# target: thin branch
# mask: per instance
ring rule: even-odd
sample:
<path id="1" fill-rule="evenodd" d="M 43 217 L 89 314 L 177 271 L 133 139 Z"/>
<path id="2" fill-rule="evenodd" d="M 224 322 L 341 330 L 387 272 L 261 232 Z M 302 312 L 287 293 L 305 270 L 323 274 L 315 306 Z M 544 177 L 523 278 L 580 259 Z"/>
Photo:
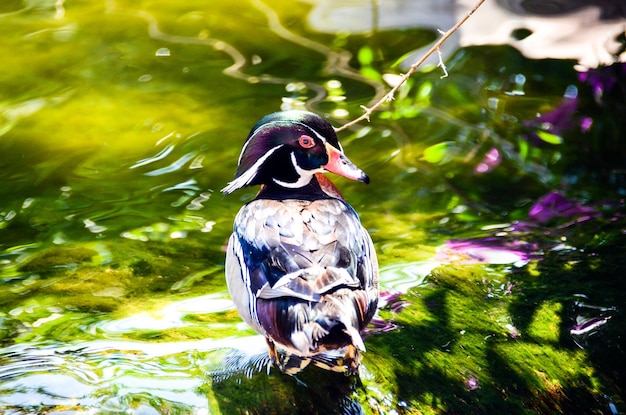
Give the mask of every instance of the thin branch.
<path id="1" fill-rule="evenodd" d="M 437 66 L 441 68 L 443 72 L 443 75 L 439 78 L 442 79 L 448 77 L 448 74 L 447 69 L 444 62 L 443 61 L 443 57 L 440 48 L 437 48 L 437 51 L 439 62 Z"/>
<path id="2" fill-rule="evenodd" d="M 460 20 L 450 29 L 442 34 L 443 35 L 419 60 L 412 64 L 407 72 L 401 76 L 400 81 L 394 85 L 392 89 L 379 100 L 370 107 L 361 106 L 366 111 L 361 116 L 345 124 L 335 129 L 338 132 L 365 120 L 369 121 L 371 114 L 386 102 L 392 101 L 397 91 L 412 75 L 425 60 L 435 52 L 439 53 L 441 67 L 444 72 L 444 77 L 448 75 L 445 66 L 442 61 L 440 49 L 441 45 L 469 19 L 484 2 L 486 0 L 479 0 L 477 4 Z"/>

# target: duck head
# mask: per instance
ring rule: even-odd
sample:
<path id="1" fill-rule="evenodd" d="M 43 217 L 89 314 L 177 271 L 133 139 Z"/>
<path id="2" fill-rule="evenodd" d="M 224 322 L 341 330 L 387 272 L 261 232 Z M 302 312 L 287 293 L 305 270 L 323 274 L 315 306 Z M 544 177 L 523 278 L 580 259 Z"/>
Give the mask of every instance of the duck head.
<path id="1" fill-rule="evenodd" d="M 283 111 L 267 115 L 253 126 L 243 146 L 235 177 L 221 192 L 227 194 L 247 186 L 256 185 L 277 186 L 284 189 L 300 189 L 309 185 L 317 173 L 332 172 L 353 180 L 369 183 L 369 177 L 345 156 L 332 126 L 325 120 L 314 113 L 303 111 Z"/>

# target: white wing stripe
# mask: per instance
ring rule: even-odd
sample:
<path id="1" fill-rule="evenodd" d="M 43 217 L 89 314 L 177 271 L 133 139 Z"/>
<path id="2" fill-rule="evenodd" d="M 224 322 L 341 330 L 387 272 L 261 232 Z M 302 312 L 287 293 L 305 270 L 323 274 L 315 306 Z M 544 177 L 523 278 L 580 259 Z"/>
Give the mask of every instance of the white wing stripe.
<path id="1" fill-rule="evenodd" d="M 236 235 L 233 235 L 234 242 L 233 247 L 234 254 L 237 259 L 239 263 L 239 267 L 241 271 L 241 276 L 245 289 L 245 293 L 248 297 L 248 312 L 251 318 L 260 325 L 258 318 L 256 303 L 256 299 L 251 290 L 251 284 L 249 270 L 245 262 L 243 251 L 243 249 Z"/>

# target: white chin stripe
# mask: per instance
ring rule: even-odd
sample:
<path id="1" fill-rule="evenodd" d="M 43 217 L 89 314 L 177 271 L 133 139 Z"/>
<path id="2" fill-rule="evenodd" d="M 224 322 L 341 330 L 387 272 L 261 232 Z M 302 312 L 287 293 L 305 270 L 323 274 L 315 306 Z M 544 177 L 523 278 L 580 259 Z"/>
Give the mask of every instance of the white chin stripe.
<path id="1" fill-rule="evenodd" d="M 324 171 L 321 168 L 313 170 L 305 170 L 298 166 L 295 155 L 292 151 L 291 156 L 291 161 L 294 168 L 299 177 L 297 181 L 293 182 L 286 182 L 273 178 L 274 182 L 279 185 L 286 188 L 298 188 L 303 187 L 310 183 L 311 180 L 315 173 Z"/>

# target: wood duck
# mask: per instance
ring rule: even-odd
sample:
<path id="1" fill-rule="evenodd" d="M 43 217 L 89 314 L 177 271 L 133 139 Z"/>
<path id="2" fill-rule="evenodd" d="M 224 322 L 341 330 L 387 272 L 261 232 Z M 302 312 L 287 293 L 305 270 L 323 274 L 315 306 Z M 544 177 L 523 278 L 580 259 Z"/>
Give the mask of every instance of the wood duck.
<path id="1" fill-rule="evenodd" d="M 242 207 L 234 220 L 234 231 L 229 240 L 226 257 L 226 278 L 229 291 L 239 313 L 246 323 L 266 338 L 271 361 L 281 368 L 276 345 L 297 356 L 310 357 L 339 349 L 343 355 L 339 363 L 347 371 L 355 371 L 359 364 L 359 351 L 366 350 L 360 334 L 375 313 L 378 300 L 378 264 L 372 241 L 354 209 L 344 201 L 336 187 L 321 173 L 332 172 L 350 179 L 368 183 L 370 178 L 345 156 L 332 126 L 318 115 L 303 111 L 284 111 L 268 115 L 255 124 L 243 145 L 235 177 L 222 191 L 226 194 L 247 186 L 262 185 L 256 198 Z"/>

